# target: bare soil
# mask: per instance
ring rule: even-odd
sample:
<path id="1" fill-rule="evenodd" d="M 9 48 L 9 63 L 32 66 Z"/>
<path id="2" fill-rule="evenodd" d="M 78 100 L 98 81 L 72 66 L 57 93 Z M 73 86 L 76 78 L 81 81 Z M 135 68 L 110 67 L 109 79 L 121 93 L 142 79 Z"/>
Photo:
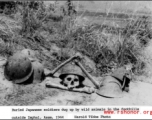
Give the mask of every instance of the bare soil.
<path id="1" fill-rule="evenodd" d="M 152 89 L 152 84 L 148 83 L 140 82 L 131 82 L 130 85 L 130 90 L 127 94 L 127 92 L 123 92 L 123 97 L 121 98 L 107 98 L 97 95 L 96 93 L 90 94 L 75 92 L 74 92 L 63 90 L 52 88 L 46 88 L 45 86 L 46 80 L 44 80 L 40 85 L 40 87 L 37 87 L 36 90 L 39 91 L 39 90 L 42 91 L 41 95 L 39 92 L 35 92 L 35 95 L 36 97 L 32 96 L 34 95 L 34 93 L 27 92 L 22 95 L 26 97 L 25 101 L 26 100 L 29 95 L 29 99 L 33 99 L 33 101 L 29 104 L 27 105 L 49 106 L 52 105 L 56 106 L 61 105 L 86 105 L 90 106 L 101 105 L 119 105 L 140 106 L 148 106 L 152 105 L 152 93 L 150 92 Z M 0 99 L 4 101 L 1 101 L 1 105 L 7 105 L 3 99 L 9 94 L 11 94 L 12 91 L 14 86 L 13 83 L 10 82 L 6 80 L 3 74 L 3 69 L 2 65 L 4 62 L 2 59 L 0 62 L 1 66 L 0 67 Z M 51 81 L 55 83 L 59 83 L 60 79 L 58 78 L 50 78 L 50 82 Z M 15 98 L 15 100 L 13 101 L 24 102 L 24 98 L 23 100 L 17 100 L 20 98 Z M 90 86 L 92 86 L 91 82 L 87 79 L 86 80 L 88 85 L 88 82 Z M 45 95 L 42 95 L 47 93 L 42 93 L 45 91 L 51 92 L 50 93 L 44 96 Z M 41 97 L 41 99 L 37 99 L 40 95 Z M 21 105 L 23 104 L 21 103 L 17 103 Z M 25 90 L 25 86 L 23 90 Z M 29 89 L 28 87 L 27 85 L 27 89 Z M 13 104 L 12 102 L 11 106 Z M 16 102 L 14 102 L 15 103 L 16 105 Z M 25 102 L 26 103 L 24 105 L 27 103 Z"/>
<path id="2" fill-rule="evenodd" d="M 82 93 L 70 92 L 72 91 L 56 90 L 58 91 L 58 95 L 54 97 L 47 97 L 43 100 L 39 102 L 35 103 L 35 105 L 87 105 L 92 106 L 103 105 L 107 106 L 108 105 L 126 105 L 132 106 L 136 105 L 141 106 L 147 106 L 152 105 L 152 100 L 151 102 L 152 97 L 152 93 L 150 91 L 152 88 L 152 84 L 141 82 L 131 82 L 130 85 L 130 91 L 128 92 L 123 92 L 123 97 L 121 98 L 107 98 L 100 96 L 95 93 L 91 94 Z M 50 90 L 55 88 L 47 88 L 50 89 Z M 55 81 L 55 80 L 56 79 L 52 80 Z"/>

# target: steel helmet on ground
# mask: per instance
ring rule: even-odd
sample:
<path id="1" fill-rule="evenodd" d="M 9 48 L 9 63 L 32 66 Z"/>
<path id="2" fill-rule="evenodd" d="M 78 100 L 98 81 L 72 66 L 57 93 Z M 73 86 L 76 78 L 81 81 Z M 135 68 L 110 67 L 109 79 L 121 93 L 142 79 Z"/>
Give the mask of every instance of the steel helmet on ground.
<path id="1" fill-rule="evenodd" d="M 106 76 L 102 82 L 101 86 L 100 87 L 96 92 L 97 94 L 105 97 L 116 98 L 122 97 L 123 95 L 123 94 L 120 82 L 118 80 L 111 76 Z"/>
<path id="2" fill-rule="evenodd" d="M 16 53 L 12 56 L 8 58 L 4 69 L 4 74 L 6 78 L 7 79 L 15 83 L 22 83 L 29 79 L 33 72 L 33 68 L 30 60 L 25 56 L 19 52 Z"/>
<path id="3" fill-rule="evenodd" d="M 32 65 L 34 70 L 33 77 L 33 83 L 41 83 L 44 79 L 45 75 L 44 74 L 44 68 L 42 64 L 37 61 L 33 61 L 35 62 L 32 62 Z"/>
<path id="4" fill-rule="evenodd" d="M 69 64 L 63 67 L 65 68 L 62 68 L 61 73 L 62 74 L 58 77 L 61 79 L 63 79 L 67 76 L 65 75 L 71 75 L 69 74 L 76 75 L 78 76 L 80 81 L 83 81 L 85 79 L 84 76 L 84 75 L 81 69 L 77 66 L 72 64 Z"/>
<path id="5" fill-rule="evenodd" d="M 128 73 L 129 75 L 129 73 L 133 66 L 132 64 L 128 64 L 126 65 L 116 69 L 112 74 L 111 76 L 113 76 L 115 78 L 123 85 L 124 79 L 124 75 L 125 77 Z"/>
<path id="6" fill-rule="evenodd" d="M 112 76 L 117 79 L 118 79 L 121 84 L 123 83 L 123 78 L 126 72 L 126 71 L 125 67 L 121 67 L 117 69 L 112 73 L 111 77 Z"/>

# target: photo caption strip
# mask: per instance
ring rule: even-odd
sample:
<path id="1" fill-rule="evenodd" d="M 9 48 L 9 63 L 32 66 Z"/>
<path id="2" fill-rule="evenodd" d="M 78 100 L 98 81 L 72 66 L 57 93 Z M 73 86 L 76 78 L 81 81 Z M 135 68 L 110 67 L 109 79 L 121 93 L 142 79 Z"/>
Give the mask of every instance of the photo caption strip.
<path id="1" fill-rule="evenodd" d="M 1 114 L 0 119 L 124 119 L 138 119 L 136 118 L 143 119 L 152 119 L 152 107 L 134 107 L 130 106 L 124 107 L 118 107 L 111 106 L 113 107 L 101 106 L 39 106 L 41 107 L 35 106 L 28 106 L 30 107 L 25 106 L 21 107 L 22 106 L 16 107 L 18 106 L 14 106 L 10 107 L 0 107 L 0 112 Z"/>

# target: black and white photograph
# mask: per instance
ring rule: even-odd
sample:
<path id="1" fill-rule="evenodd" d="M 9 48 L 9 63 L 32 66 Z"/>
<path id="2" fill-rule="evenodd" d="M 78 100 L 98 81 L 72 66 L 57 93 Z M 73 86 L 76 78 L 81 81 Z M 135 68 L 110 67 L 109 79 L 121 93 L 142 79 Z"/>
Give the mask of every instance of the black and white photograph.
<path id="1" fill-rule="evenodd" d="M 152 1 L 146 1 L 78 1 L 70 0 L 60 1 L 56 0 L 52 1 L 0 1 L 0 106 L 151 106 L 152 104 L 152 21 L 151 17 L 152 7 Z"/>

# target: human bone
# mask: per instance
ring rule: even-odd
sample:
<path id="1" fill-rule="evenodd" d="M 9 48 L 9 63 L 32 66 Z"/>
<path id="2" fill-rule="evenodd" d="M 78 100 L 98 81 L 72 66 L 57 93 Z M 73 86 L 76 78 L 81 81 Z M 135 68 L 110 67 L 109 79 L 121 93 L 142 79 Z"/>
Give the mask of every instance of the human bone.
<path id="1" fill-rule="evenodd" d="M 79 77 L 76 75 L 67 75 L 63 80 L 63 85 L 69 88 L 70 89 L 72 89 L 78 87 L 80 84 Z"/>

